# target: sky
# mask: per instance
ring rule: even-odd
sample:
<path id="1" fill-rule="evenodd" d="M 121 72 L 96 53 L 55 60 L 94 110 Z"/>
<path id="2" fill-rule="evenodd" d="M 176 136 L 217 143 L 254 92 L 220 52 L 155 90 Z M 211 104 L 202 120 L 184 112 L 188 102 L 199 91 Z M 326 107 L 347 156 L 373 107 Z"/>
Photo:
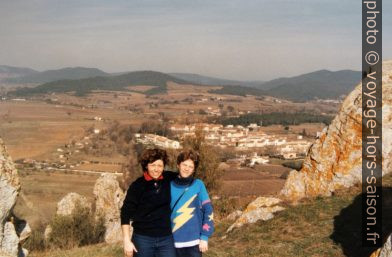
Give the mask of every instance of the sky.
<path id="1" fill-rule="evenodd" d="M 0 0 L 0 64 L 21 67 L 28 67 L 39 71 L 77 66 L 98 68 L 108 72 L 117 72 L 141 70 L 152 70 L 164 72 L 185 72 L 238 80 L 268 80 L 284 76 L 293 76 L 322 69 L 335 70 L 348 69 L 361 70 L 361 1 L 347 0 L 137 0 Z M 388 45 L 392 40 L 392 15 L 392 1 L 383 1 L 383 59 L 392 59 L 392 49 Z"/>

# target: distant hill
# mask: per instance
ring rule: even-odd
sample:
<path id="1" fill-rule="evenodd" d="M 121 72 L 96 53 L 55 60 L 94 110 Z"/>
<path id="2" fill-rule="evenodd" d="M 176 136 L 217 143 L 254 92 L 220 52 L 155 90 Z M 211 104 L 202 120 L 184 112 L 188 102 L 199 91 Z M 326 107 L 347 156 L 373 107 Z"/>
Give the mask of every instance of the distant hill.
<path id="1" fill-rule="evenodd" d="M 269 81 L 260 86 L 264 89 L 270 88 L 264 91 L 267 94 L 279 98 L 283 98 L 298 101 L 302 101 L 311 100 L 315 98 L 324 99 L 336 99 L 342 95 L 346 95 L 354 89 L 355 85 L 359 83 L 361 79 L 361 72 L 357 71 L 347 70 L 336 71 L 334 72 L 326 70 L 321 70 L 297 76 L 288 78 L 281 78 Z"/>
<path id="2" fill-rule="evenodd" d="M 95 68 L 75 67 L 70 68 L 66 68 L 55 70 L 50 70 L 42 72 L 38 72 L 30 74 L 20 77 L 7 79 L 6 82 L 11 83 L 46 83 L 55 81 L 60 80 L 74 80 L 87 78 L 101 76 L 108 76 L 112 75 Z"/>
<path id="3" fill-rule="evenodd" d="M 17 67 L 2 65 L 0 65 L 0 78 L 11 78 L 24 76 L 31 75 L 37 73 L 39 72 L 34 70 L 33 69 L 21 67 Z"/>
<path id="4" fill-rule="evenodd" d="M 169 75 L 188 81 L 198 84 L 203 85 L 212 85 L 225 86 L 223 85 L 232 86 L 241 86 L 254 87 L 258 87 L 264 83 L 263 81 L 244 81 L 230 80 L 212 77 L 199 75 L 200 74 L 182 73 L 169 73 Z"/>
<path id="5" fill-rule="evenodd" d="M 304 101 L 311 100 L 316 98 L 321 99 L 338 99 L 340 95 L 345 95 L 352 91 L 361 79 L 361 72 L 357 71 L 347 70 L 336 71 L 321 70 L 293 77 L 284 78 L 280 78 L 265 82 L 259 81 L 239 81 L 222 79 L 204 76 L 196 74 L 178 73 L 172 73 L 172 75 L 192 82 L 207 85 L 222 85 L 222 89 L 209 91 L 210 93 L 221 94 L 228 94 L 244 96 L 247 95 L 253 95 L 258 96 L 265 95 L 297 101 Z"/>
<path id="6" fill-rule="evenodd" d="M 123 73 L 116 73 L 110 74 L 94 68 L 85 68 L 79 67 L 39 72 L 26 68 L 19 68 L 7 66 L 0 66 L 0 77 L 2 70 L 10 72 L 14 74 L 28 74 L 21 77 L 4 79 L 6 82 L 21 83 L 36 83 L 43 84 L 33 89 L 21 89 L 15 92 L 15 94 L 24 95 L 53 92 L 74 92 L 81 95 L 85 94 L 93 90 L 126 90 L 126 86 L 139 85 L 150 85 L 156 87 L 144 93 L 149 94 L 163 93 L 167 91 L 166 84 L 169 80 L 181 84 L 208 85 L 212 86 L 217 85 L 222 86 L 222 89 L 216 90 L 210 90 L 210 93 L 221 94 L 227 94 L 243 96 L 248 95 L 260 96 L 265 95 L 297 101 L 305 101 L 315 99 L 338 99 L 340 95 L 345 95 L 352 91 L 355 86 L 361 79 L 361 72 L 357 71 L 347 70 L 335 71 L 321 70 L 293 77 L 275 79 L 267 82 L 257 81 L 243 81 L 229 80 L 187 73 L 174 73 L 168 74 L 151 71 L 142 71 Z"/>
<path id="7" fill-rule="evenodd" d="M 35 94 L 43 94 L 55 92 L 61 93 L 68 92 L 73 92 L 78 96 L 84 95 L 94 90 L 99 90 L 122 91 L 128 90 L 127 87 L 139 85 L 148 85 L 156 87 L 144 92 L 144 93 L 149 95 L 163 93 L 167 92 L 167 85 L 166 83 L 170 81 L 181 84 L 190 84 L 190 82 L 179 79 L 163 73 L 152 71 L 137 71 L 115 76 L 97 77 L 75 80 L 63 80 L 46 83 L 33 88 L 23 88 L 12 92 L 13 95 L 24 96 Z"/>

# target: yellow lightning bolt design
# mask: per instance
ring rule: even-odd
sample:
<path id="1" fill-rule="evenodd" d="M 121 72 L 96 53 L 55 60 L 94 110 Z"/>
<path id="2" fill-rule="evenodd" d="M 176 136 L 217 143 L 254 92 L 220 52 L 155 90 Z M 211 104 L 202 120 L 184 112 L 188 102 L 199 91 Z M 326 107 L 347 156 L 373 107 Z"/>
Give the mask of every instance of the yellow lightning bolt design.
<path id="1" fill-rule="evenodd" d="M 195 195 L 190 198 L 182 207 L 177 210 L 177 213 L 182 213 L 174 219 L 173 222 L 175 225 L 173 229 L 173 233 L 174 232 L 182 226 L 189 220 L 193 217 L 192 211 L 193 212 L 195 208 L 190 208 L 188 207 L 193 200 L 194 200 L 197 195 L 196 193 Z"/>

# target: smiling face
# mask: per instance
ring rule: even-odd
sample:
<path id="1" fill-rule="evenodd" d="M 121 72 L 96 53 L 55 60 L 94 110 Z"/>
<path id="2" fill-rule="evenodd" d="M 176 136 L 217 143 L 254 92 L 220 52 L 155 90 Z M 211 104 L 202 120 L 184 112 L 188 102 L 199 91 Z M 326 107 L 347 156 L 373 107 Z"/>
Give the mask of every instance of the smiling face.
<path id="1" fill-rule="evenodd" d="M 164 167 L 164 162 L 161 160 L 157 160 L 151 163 L 148 163 L 147 168 L 147 173 L 154 179 L 158 179 L 162 174 Z"/>
<path id="2" fill-rule="evenodd" d="M 178 166 L 179 171 L 180 175 L 182 178 L 186 178 L 190 176 L 194 173 L 195 168 L 194 163 L 191 159 L 189 159 L 180 163 Z"/>

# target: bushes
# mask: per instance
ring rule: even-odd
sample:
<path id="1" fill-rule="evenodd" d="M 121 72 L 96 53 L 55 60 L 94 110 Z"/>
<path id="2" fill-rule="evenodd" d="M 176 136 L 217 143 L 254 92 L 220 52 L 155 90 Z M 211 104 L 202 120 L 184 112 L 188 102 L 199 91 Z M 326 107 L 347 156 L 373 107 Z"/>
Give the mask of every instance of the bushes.
<path id="1" fill-rule="evenodd" d="M 46 249 L 46 244 L 44 236 L 45 227 L 41 224 L 37 229 L 32 230 L 31 234 L 23 244 L 23 247 L 29 250 L 30 251 L 42 251 Z"/>
<path id="2" fill-rule="evenodd" d="M 303 160 L 293 160 L 291 161 L 286 161 L 282 163 L 282 166 L 297 170 L 297 171 L 301 170 L 303 162 Z"/>
<path id="3" fill-rule="evenodd" d="M 66 216 L 56 215 L 50 224 L 52 231 L 49 236 L 48 241 L 49 248 L 69 248 L 102 242 L 104 238 L 105 230 L 104 223 L 104 219 L 100 217 L 96 219 L 94 214 L 88 208 L 84 208 L 79 205 L 77 205 L 71 215 Z"/>
<path id="4" fill-rule="evenodd" d="M 65 249 L 103 242 L 105 233 L 104 218 L 100 217 L 96 218 L 93 212 L 89 208 L 81 207 L 78 203 L 71 215 L 64 216 L 62 215 L 56 215 L 49 224 L 51 231 L 47 239 L 44 238 L 44 230 L 42 226 L 32 232 L 31 236 L 24 242 L 24 247 L 31 251 L 42 251 L 46 249 L 60 248 Z"/>

